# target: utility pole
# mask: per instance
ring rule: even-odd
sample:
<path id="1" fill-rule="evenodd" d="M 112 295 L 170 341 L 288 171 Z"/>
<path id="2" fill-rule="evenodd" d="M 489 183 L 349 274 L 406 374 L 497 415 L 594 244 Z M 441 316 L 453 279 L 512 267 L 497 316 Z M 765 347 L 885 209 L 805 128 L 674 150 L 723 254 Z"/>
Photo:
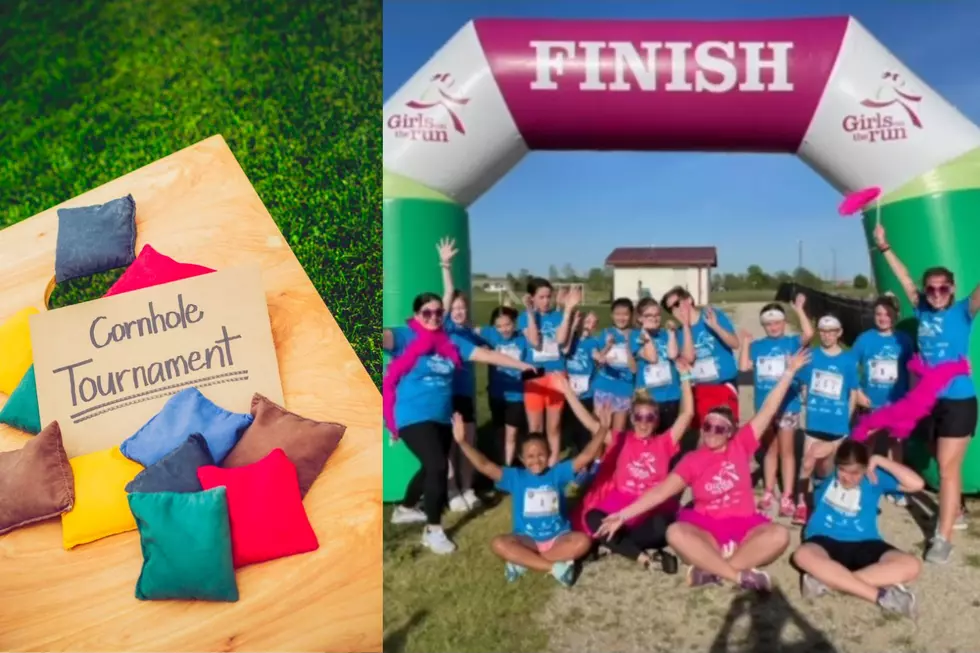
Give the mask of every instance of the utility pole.
<path id="1" fill-rule="evenodd" d="M 837 266 L 836 249 L 831 247 L 832 259 L 832 281 L 833 285 L 836 285 L 837 279 Z"/>
<path id="2" fill-rule="evenodd" d="M 803 269 L 803 240 L 799 238 L 798 243 L 798 269 Z"/>

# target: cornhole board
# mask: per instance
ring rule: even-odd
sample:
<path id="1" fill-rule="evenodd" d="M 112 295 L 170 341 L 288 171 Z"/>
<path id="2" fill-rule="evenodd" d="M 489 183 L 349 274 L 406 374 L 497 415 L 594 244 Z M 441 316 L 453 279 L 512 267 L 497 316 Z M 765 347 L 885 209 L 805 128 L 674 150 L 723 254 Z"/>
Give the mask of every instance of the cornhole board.
<path id="1" fill-rule="evenodd" d="M 380 651 L 382 647 L 382 435 L 380 394 L 221 136 L 215 136 L 59 205 L 88 206 L 132 193 L 137 205 L 137 253 L 145 242 L 175 259 L 220 269 L 258 263 L 268 305 L 286 408 L 307 417 L 346 424 L 346 435 L 304 502 L 320 543 L 319 551 L 239 569 L 240 602 L 229 604 L 172 601 L 142 602 L 133 598 L 142 560 L 137 532 L 117 535 L 65 552 L 58 518 L 0 536 L 0 651 Z M 0 231 L 0 322 L 28 305 L 45 311 L 53 286 L 58 207 L 54 207 Z M 0 450 L 18 449 L 31 437 L 0 424 Z"/>

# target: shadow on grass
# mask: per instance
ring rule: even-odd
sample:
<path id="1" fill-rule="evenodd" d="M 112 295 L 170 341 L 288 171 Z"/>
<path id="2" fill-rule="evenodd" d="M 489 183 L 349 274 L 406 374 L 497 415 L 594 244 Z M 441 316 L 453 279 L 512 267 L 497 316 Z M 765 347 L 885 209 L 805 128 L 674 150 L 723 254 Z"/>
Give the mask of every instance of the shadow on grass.
<path id="1" fill-rule="evenodd" d="M 767 596 L 751 593 L 742 594 L 733 599 L 719 631 L 709 649 L 709 653 L 767 653 L 774 650 L 783 653 L 835 653 L 837 649 L 826 636 L 793 607 L 779 588 L 774 588 L 773 592 Z M 781 634 L 787 626 L 795 626 L 803 635 L 803 640 L 788 644 L 781 641 Z M 747 636 L 736 641 L 732 641 L 736 621 L 747 616 L 750 620 Z"/>
<path id="2" fill-rule="evenodd" d="M 416 612 L 401 626 L 384 635 L 383 644 L 383 651 L 386 653 L 403 653 L 406 649 L 406 645 L 409 633 L 416 627 L 423 623 L 429 614 L 428 610 L 420 610 Z"/>

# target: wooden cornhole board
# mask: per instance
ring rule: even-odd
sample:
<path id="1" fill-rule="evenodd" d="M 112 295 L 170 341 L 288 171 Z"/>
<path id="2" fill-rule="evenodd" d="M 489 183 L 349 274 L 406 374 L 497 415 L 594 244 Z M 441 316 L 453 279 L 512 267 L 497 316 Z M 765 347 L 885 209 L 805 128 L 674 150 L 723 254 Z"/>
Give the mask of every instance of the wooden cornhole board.
<path id="1" fill-rule="evenodd" d="M 302 415 L 348 425 L 344 439 L 304 502 L 321 546 L 317 552 L 246 567 L 237 573 L 241 598 L 238 603 L 142 602 L 133 598 L 142 560 L 137 532 L 113 536 L 66 552 L 62 547 L 60 519 L 51 520 L 0 536 L 0 651 L 381 651 L 382 631 L 381 396 L 221 136 L 217 135 L 64 203 L 73 206 L 94 205 L 131 193 L 137 202 L 137 253 L 145 242 L 175 259 L 220 269 L 251 263 L 260 264 L 287 408 Z M 56 206 L 0 232 L 0 322 L 29 304 L 43 311 L 53 286 L 57 217 Z M 30 437 L 0 424 L 0 451 L 20 448 Z"/>

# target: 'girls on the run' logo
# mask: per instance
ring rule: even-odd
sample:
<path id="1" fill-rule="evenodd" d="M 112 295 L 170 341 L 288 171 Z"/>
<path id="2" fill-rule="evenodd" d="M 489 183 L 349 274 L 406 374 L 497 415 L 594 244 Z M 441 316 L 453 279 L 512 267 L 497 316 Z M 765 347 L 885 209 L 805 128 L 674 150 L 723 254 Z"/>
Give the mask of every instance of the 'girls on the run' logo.
<path id="1" fill-rule="evenodd" d="M 851 135 L 854 141 L 871 143 L 906 140 L 909 136 L 909 128 L 922 129 L 923 125 L 918 113 L 918 107 L 923 99 L 923 95 L 909 91 L 904 79 L 899 73 L 887 71 L 882 74 L 878 88 L 874 96 L 861 101 L 861 106 L 874 111 L 847 115 L 842 122 L 842 127 L 845 132 Z"/>
<path id="2" fill-rule="evenodd" d="M 430 78 L 428 87 L 418 99 L 406 102 L 405 107 L 413 111 L 392 114 L 387 121 L 387 126 L 395 138 L 442 143 L 448 143 L 451 135 L 466 135 L 466 130 L 460 112 L 471 100 L 453 91 L 454 79 L 450 73 L 437 73 Z"/>

